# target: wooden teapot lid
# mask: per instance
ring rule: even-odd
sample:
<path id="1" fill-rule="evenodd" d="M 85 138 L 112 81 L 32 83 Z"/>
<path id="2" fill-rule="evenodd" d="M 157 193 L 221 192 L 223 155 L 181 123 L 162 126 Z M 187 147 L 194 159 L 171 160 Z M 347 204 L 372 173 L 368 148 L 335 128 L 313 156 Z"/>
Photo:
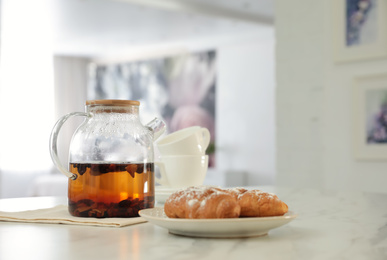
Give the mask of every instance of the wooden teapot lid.
<path id="1" fill-rule="evenodd" d="M 109 99 L 105 99 L 107 100 L 88 100 L 86 101 L 86 105 L 99 105 L 118 106 L 129 106 L 133 105 L 137 106 L 141 105 L 139 101 L 131 100 L 119 100 L 113 99 L 115 100 Z"/>

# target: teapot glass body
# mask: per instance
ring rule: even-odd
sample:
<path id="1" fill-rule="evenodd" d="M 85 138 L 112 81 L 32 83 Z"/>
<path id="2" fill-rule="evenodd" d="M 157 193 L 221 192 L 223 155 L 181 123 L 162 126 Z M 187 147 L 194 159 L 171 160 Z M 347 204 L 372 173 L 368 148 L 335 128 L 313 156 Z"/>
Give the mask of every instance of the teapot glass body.
<path id="1" fill-rule="evenodd" d="M 160 136 L 165 126 L 162 121 L 157 119 L 146 126 L 142 125 L 139 118 L 139 102 L 127 100 L 94 100 L 86 102 L 86 113 L 74 113 L 75 115 L 86 116 L 85 120 L 78 128 L 74 134 L 70 145 L 69 158 L 69 171 L 62 169 L 57 157 L 56 148 L 56 137 L 61 126 L 67 119 L 59 120 L 53 131 L 51 141 L 51 153 L 54 162 L 63 173 L 70 177 L 68 186 L 69 211 L 73 216 L 88 217 L 136 217 L 141 209 L 154 207 L 154 161 L 153 142 L 156 136 Z"/>

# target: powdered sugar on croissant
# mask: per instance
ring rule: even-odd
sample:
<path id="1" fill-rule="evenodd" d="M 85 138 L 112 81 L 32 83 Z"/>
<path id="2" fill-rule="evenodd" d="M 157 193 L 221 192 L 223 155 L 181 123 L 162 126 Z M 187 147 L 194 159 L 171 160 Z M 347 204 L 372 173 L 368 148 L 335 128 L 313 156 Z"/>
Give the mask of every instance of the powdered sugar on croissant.
<path id="1" fill-rule="evenodd" d="M 186 189 L 175 192 L 167 199 L 164 206 L 164 210 L 167 216 L 173 218 L 192 218 L 196 219 L 211 218 L 226 218 L 249 217 L 283 216 L 288 210 L 288 206 L 283 202 L 274 194 L 257 190 L 248 190 L 244 188 L 222 189 L 216 187 L 201 186 L 197 187 L 190 187 Z"/>
<path id="2" fill-rule="evenodd" d="M 219 188 L 201 186 L 199 187 L 190 187 L 184 190 L 181 190 L 174 193 L 166 200 L 164 207 L 165 214 L 169 217 L 174 218 L 193 218 L 197 219 L 210 218 L 237 218 L 240 214 L 240 207 L 235 196 L 226 191 Z"/>

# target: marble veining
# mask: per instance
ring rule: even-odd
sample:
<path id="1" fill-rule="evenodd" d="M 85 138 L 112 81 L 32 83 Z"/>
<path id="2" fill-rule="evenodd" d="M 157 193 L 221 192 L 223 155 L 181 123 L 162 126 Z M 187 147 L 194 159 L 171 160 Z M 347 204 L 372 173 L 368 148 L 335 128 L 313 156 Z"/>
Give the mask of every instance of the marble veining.
<path id="1" fill-rule="evenodd" d="M 166 229 L 147 223 L 121 228 L 95 227 L 63 225 L 16 223 L 0 222 L 0 260 L 13 259 L 94 259 L 228 259 L 306 259 L 310 260 L 343 259 L 387 259 L 387 194 L 286 188 L 276 187 L 258 187 L 263 190 L 277 194 L 279 198 L 286 202 L 291 210 L 297 213 L 298 217 L 290 223 L 270 231 L 267 236 L 238 239 L 218 239 L 182 237 L 171 234 Z M 0 210 L 4 210 L 1 205 L 6 205 L 0 203 Z"/>

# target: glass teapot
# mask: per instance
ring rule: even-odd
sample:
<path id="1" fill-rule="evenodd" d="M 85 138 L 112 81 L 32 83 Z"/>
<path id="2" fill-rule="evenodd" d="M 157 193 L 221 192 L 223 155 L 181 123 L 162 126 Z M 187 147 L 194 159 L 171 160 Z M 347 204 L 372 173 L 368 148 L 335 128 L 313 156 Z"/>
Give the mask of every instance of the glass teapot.
<path id="1" fill-rule="evenodd" d="M 153 142 L 165 131 L 165 123 L 161 120 L 156 118 L 145 126 L 141 124 L 139 117 L 139 101 L 125 100 L 88 100 L 86 104 L 86 113 L 80 112 L 69 113 L 58 120 L 52 131 L 50 139 L 50 149 L 51 157 L 56 167 L 69 178 L 68 185 L 69 213 L 74 216 L 87 217 L 136 217 L 140 209 L 154 207 L 154 161 Z M 74 116 L 84 116 L 85 120 L 74 133 L 70 144 L 69 159 L 69 171 L 60 163 L 57 151 L 57 139 L 60 129 L 67 120 Z"/>

